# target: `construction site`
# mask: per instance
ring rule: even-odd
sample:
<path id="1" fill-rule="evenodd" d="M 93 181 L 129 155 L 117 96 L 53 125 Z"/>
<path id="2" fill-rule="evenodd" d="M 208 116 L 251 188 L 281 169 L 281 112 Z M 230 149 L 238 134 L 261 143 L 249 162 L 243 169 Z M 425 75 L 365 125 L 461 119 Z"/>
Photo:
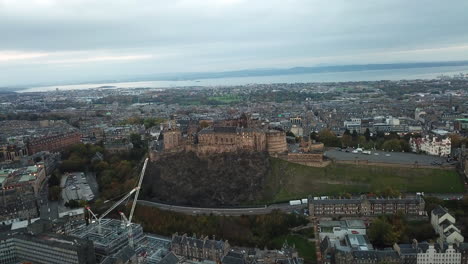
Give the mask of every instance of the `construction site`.
<path id="1" fill-rule="evenodd" d="M 70 235 L 79 238 L 89 240 L 93 242 L 97 263 L 114 263 L 119 260 L 131 261 L 133 263 L 158 263 L 169 252 L 171 240 L 170 239 L 147 234 L 144 234 L 141 225 L 131 222 L 135 208 L 148 160 L 146 159 L 143 166 L 137 186 L 119 200 L 109 207 L 106 211 L 99 215 L 95 214 L 90 207 L 86 208 L 90 216 L 84 225 L 78 227 L 71 231 Z M 132 195 L 134 195 L 128 217 L 122 212 L 118 212 L 122 220 L 105 218 L 118 207 L 129 202 Z"/>

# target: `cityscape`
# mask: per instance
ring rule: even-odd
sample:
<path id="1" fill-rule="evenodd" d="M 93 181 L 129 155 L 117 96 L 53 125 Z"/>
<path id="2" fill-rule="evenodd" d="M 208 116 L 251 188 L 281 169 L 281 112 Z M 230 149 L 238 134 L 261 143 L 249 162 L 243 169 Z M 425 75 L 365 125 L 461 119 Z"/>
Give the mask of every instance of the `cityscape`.
<path id="1" fill-rule="evenodd" d="M 27 1 L 23 4 L 0 0 L 1 35 L 10 36 L 0 44 L 0 217 L 0 264 L 38 263 L 43 264 L 124 264 L 128 263 L 153 264 L 468 264 L 468 195 L 468 56 L 465 9 L 468 4 L 418 6 L 398 0 L 355 3 L 308 1 L 279 2 L 230 0 L 156 2 L 107 1 Z M 442 31 L 445 43 L 424 35 Z"/>

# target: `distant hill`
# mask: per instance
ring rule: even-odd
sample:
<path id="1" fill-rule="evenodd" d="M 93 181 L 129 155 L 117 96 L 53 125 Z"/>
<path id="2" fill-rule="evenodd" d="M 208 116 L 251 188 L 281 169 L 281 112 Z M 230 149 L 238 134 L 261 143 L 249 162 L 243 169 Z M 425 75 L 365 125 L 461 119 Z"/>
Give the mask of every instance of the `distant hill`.
<path id="1" fill-rule="evenodd" d="M 466 66 L 468 66 L 468 61 L 452 61 L 450 62 L 432 62 L 410 63 L 378 64 L 348 65 L 325 66 L 305 67 L 298 67 L 282 69 L 251 69 L 235 71 L 214 72 L 198 73 L 181 73 L 173 76 L 169 75 L 165 76 L 154 76 L 154 78 L 165 80 L 186 80 L 207 79 L 218 78 L 241 77 L 266 76 L 285 75 L 299 74 L 316 73 L 343 72 L 367 71 L 372 70 L 384 70 L 403 69 L 420 68 Z"/>
<path id="2" fill-rule="evenodd" d="M 226 78 L 245 77 L 268 76 L 289 75 L 313 73 L 351 72 L 375 70 L 390 70 L 405 69 L 422 68 L 447 67 L 468 66 L 468 61 L 449 61 L 445 62 L 430 62 L 408 63 L 371 64 L 340 65 L 326 66 L 300 67 L 273 69 L 249 69 L 233 71 L 213 72 L 172 73 L 154 74 L 144 74 L 133 77 L 126 77 L 116 76 L 115 79 L 99 80 L 84 80 L 73 82 L 62 83 L 52 82 L 48 84 L 46 83 L 10 86 L 11 87 L 0 87 L 1 91 L 15 91 L 36 86 L 67 85 L 92 83 L 96 84 L 103 83 L 131 82 L 146 81 L 177 81 L 207 79 Z"/>

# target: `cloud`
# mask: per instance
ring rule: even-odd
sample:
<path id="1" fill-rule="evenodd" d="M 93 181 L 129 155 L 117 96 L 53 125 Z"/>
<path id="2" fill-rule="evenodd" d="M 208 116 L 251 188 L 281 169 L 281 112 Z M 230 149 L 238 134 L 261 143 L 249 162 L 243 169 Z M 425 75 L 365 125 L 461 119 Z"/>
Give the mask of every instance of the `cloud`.
<path id="1" fill-rule="evenodd" d="M 468 0 L 453 0 L 448 4 L 442 1 L 372 0 L 351 1 L 347 0 L 255 0 L 141 0 L 137 1 L 119 0 L 0 0 L 0 69 L 8 77 L 0 80 L 0 84 L 23 82 L 26 75 L 30 81 L 56 78 L 64 64 L 74 69 L 60 76 L 69 80 L 75 80 L 95 74 L 89 64 L 101 65 L 101 76 L 120 76 L 127 73 L 148 74 L 163 72 L 209 71 L 298 66 L 312 66 L 316 64 L 344 64 L 447 60 L 468 60 L 468 54 L 463 47 L 468 46 L 467 17 Z"/>
<path id="2" fill-rule="evenodd" d="M 153 57 L 152 55 L 126 55 L 122 56 L 100 56 L 84 58 L 63 59 L 61 60 L 49 60 L 44 63 L 55 64 L 66 64 L 85 63 L 98 62 L 119 61 L 127 61 L 140 60 L 149 59 Z"/>
<path id="3" fill-rule="evenodd" d="M 48 56 L 48 53 L 30 52 L 7 51 L 6 51 L 0 51 L 0 63 L 3 62 L 9 62 L 13 61 L 22 60 L 34 59 Z"/>

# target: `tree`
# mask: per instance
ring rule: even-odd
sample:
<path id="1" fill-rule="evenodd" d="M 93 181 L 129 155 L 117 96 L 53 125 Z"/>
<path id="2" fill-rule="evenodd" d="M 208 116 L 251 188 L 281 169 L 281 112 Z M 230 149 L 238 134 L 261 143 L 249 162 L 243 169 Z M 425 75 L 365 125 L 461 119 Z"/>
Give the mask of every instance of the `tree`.
<path id="1" fill-rule="evenodd" d="M 332 131 L 328 129 L 323 129 L 325 130 L 320 131 L 318 135 L 320 142 L 324 143 L 325 146 L 332 147 L 339 147 L 340 145 L 340 141 L 337 137 Z"/>
<path id="2" fill-rule="evenodd" d="M 377 219 L 373 221 L 372 225 L 370 226 L 368 234 L 371 241 L 371 242 L 379 247 L 391 246 L 398 241 L 397 236 L 394 232 L 391 224 L 384 218 L 377 218 Z"/>
<path id="3" fill-rule="evenodd" d="M 66 205 L 64 206 L 71 208 L 76 208 L 80 207 L 80 204 L 78 200 L 70 200 L 64 204 Z"/>
<path id="4" fill-rule="evenodd" d="M 392 140 L 388 140 L 383 143 L 382 148 L 383 149 L 386 151 L 392 151 L 401 152 L 402 148 L 400 142 L 400 140 L 396 139 L 390 139 Z"/>
<path id="5" fill-rule="evenodd" d="M 345 134 L 341 137 L 341 141 L 342 147 L 348 147 L 352 145 L 352 137 L 349 135 Z"/>
<path id="6" fill-rule="evenodd" d="M 347 135 L 351 136 L 351 131 L 350 133 L 349 129 L 345 129 L 344 133 L 343 134 L 343 135 Z"/>
<path id="7" fill-rule="evenodd" d="M 316 132 L 314 131 L 310 133 L 310 139 L 313 140 L 317 140 L 318 136 Z"/>
<path id="8" fill-rule="evenodd" d="M 388 187 L 383 190 L 383 191 L 378 194 L 381 196 L 387 197 L 391 197 L 395 198 L 401 196 L 401 192 L 399 190 L 395 190 L 391 187 Z"/>
<path id="9" fill-rule="evenodd" d="M 130 141 L 133 145 L 134 148 L 142 148 L 143 146 L 143 142 L 140 135 L 134 133 L 130 135 Z"/>
<path id="10" fill-rule="evenodd" d="M 358 137 L 358 134 L 356 130 L 353 130 L 352 135 L 353 141 L 356 141 Z"/>
<path id="11" fill-rule="evenodd" d="M 364 132 L 364 136 L 368 142 L 371 138 L 371 136 L 369 128 L 366 128 L 366 131 Z"/>
<path id="12" fill-rule="evenodd" d="M 60 186 L 53 186 L 49 188 L 49 200 L 54 201 L 58 201 L 60 199 L 61 195 L 61 190 Z"/>
<path id="13" fill-rule="evenodd" d="M 48 181 L 48 185 L 49 187 L 56 186 L 60 185 L 60 178 L 59 174 L 60 175 L 58 170 L 55 170 L 52 174 Z"/>
<path id="14" fill-rule="evenodd" d="M 209 125 L 210 124 L 206 121 L 204 120 L 200 122 L 200 126 L 203 130 L 203 128 L 207 128 Z"/>

